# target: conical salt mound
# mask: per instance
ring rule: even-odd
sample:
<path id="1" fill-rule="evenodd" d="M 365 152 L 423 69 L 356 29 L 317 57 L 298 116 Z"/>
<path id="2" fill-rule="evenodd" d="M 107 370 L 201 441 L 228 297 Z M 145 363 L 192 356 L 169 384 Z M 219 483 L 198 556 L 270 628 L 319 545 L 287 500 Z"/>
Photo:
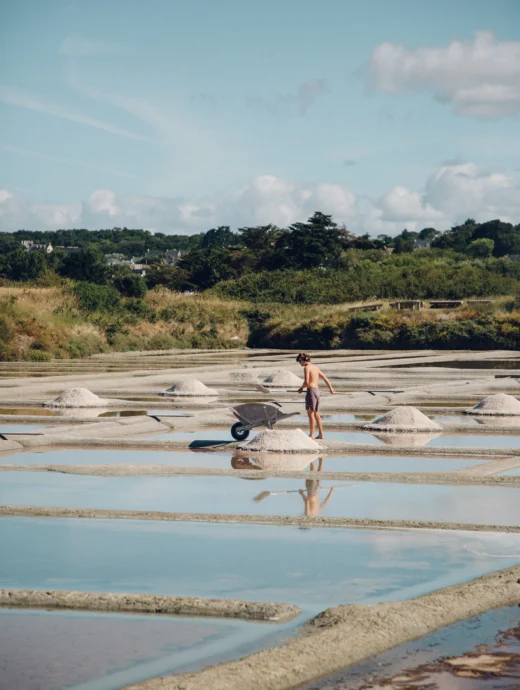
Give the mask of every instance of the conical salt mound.
<path id="1" fill-rule="evenodd" d="M 498 393 L 486 397 L 474 407 L 465 411 L 466 414 L 473 415 L 504 416 L 516 416 L 520 415 L 520 401 L 514 397 L 510 395 L 502 393 Z"/>
<path id="2" fill-rule="evenodd" d="M 209 388 L 199 380 L 195 379 L 185 379 L 175 383 L 160 395 L 167 396 L 196 396 L 200 397 L 211 396 L 218 396 L 218 390 Z"/>
<path id="3" fill-rule="evenodd" d="M 43 407 L 70 408 L 86 408 L 105 407 L 109 404 L 107 400 L 102 399 L 92 392 L 85 388 L 72 388 L 66 390 L 59 396 L 53 400 L 43 403 Z"/>
<path id="4" fill-rule="evenodd" d="M 275 373 L 269 376 L 264 379 L 264 383 L 269 384 L 270 387 L 299 387 L 305 382 L 297 376 L 291 372 L 286 370 L 275 372 Z"/>
<path id="5" fill-rule="evenodd" d="M 435 430 L 441 430 L 442 427 L 415 408 L 406 406 L 399 406 L 379 417 L 363 427 L 366 430 L 397 432 L 417 432 Z"/>
<path id="6" fill-rule="evenodd" d="M 237 446 L 240 450 L 264 452 L 286 453 L 317 452 L 321 450 L 321 446 L 307 435 L 300 429 L 294 430 L 265 430 L 261 432 L 250 442 Z"/>

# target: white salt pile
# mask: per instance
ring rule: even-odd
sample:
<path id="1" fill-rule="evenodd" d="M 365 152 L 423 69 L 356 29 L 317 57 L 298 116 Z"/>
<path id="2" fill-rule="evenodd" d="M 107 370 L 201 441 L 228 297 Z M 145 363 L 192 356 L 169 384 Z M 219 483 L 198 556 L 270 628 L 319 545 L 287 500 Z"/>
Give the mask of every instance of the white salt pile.
<path id="1" fill-rule="evenodd" d="M 66 389 L 63 393 L 53 400 L 43 403 L 43 407 L 72 408 L 85 408 L 104 407 L 108 406 L 109 401 L 101 398 L 85 388 L 73 388 Z"/>
<path id="2" fill-rule="evenodd" d="M 466 414 L 473 415 L 504 416 L 516 416 L 520 415 L 520 401 L 513 396 L 502 393 L 498 393 L 486 397 L 474 407 L 464 411 Z"/>
<path id="3" fill-rule="evenodd" d="M 269 384 L 269 387 L 299 387 L 305 382 L 290 371 L 282 370 L 275 373 L 265 378 L 264 381 L 265 384 Z"/>
<path id="4" fill-rule="evenodd" d="M 197 379 L 185 379 L 175 383 L 160 395 L 167 396 L 187 396 L 185 397 L 194 396 L 202 397 L 209 396 L 218 396 L 218 391 L 215 389 L 211 389 Z"/>
<path id="5" fill-rule="evenodd" d="M 407 406 L 399 406 L 379 417 L 363 427 L 364 430 L 384 431 L 395 432 L 417 432 L 435 430 L 441 430 L 442 427 L 415 408 Z"/>
<path id="6" fill-rule="evenodd" d="M 259 433 L 254 439 L 237 447 L 241 450 L 283 453 L 316 452 L 320 450 L 322 446 L 303 432 L 301 429 L 291 430 L 269 430 L 268 429 Z"/>

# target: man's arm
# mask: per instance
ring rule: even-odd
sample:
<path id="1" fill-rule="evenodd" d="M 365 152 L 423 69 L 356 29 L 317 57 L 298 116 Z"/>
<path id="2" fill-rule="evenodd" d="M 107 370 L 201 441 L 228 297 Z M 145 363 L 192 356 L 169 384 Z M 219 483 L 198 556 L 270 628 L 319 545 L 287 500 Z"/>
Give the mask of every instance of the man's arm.
<path id="1" fill-rule="evenodd" d="M 330 382 L 324 373 L 320 370 L 319 371 L 319 377 L 326 383 L 329 388 L 330 392 L 334 395 L 335 391 Z"/>
<path id="2" fill-rule="evenodd" d="M 305 388 L 308 388 L 309 379 L 309 375 L 308 366 L 304 367 L 304 382 L 300 388 L 299 387 L 298 393 L 302 393 Z"/>

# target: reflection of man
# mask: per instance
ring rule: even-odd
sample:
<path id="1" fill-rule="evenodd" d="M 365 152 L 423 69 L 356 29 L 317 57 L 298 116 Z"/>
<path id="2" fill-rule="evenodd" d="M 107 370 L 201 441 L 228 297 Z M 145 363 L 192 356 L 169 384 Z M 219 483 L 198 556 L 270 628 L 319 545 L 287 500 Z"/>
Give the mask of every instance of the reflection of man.
<path id="1" fill-rule="evenodd" d="M 330 488 L 329 492 L 324 501 L 320 505 L 319 497 L 319 493 L 321 486 L 321 480 L 306 480 L 306 493 L 303 489 L 298 491 L 304 502 L 304 515 L 310 517 L 319 515 L 321 511 L 328 503 L 334 491 L 334 487 Z M 323 466 L 323 458 L 319 458 L 317 471 L 321 473 Z M 311 463 L 309 467 L 310 471 L 314 471 L 314 463 Z"/>

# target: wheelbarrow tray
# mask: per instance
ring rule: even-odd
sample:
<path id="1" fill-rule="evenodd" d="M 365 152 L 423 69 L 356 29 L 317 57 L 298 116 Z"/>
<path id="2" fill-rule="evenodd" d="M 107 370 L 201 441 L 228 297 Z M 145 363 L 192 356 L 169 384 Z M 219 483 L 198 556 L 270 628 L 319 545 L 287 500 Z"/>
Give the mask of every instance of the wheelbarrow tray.
<path id="1" fill-rule="evenodd" d="M 233 415 L 246 427 L 251 428 L 262 426 L 270 428 L 278 422 L 282 420 L 299 414 L 299 412 L 283 413 L 280 408 L 281 404 L 273 401 L 264 403 L 243 403 L 232 408 Z"/>

